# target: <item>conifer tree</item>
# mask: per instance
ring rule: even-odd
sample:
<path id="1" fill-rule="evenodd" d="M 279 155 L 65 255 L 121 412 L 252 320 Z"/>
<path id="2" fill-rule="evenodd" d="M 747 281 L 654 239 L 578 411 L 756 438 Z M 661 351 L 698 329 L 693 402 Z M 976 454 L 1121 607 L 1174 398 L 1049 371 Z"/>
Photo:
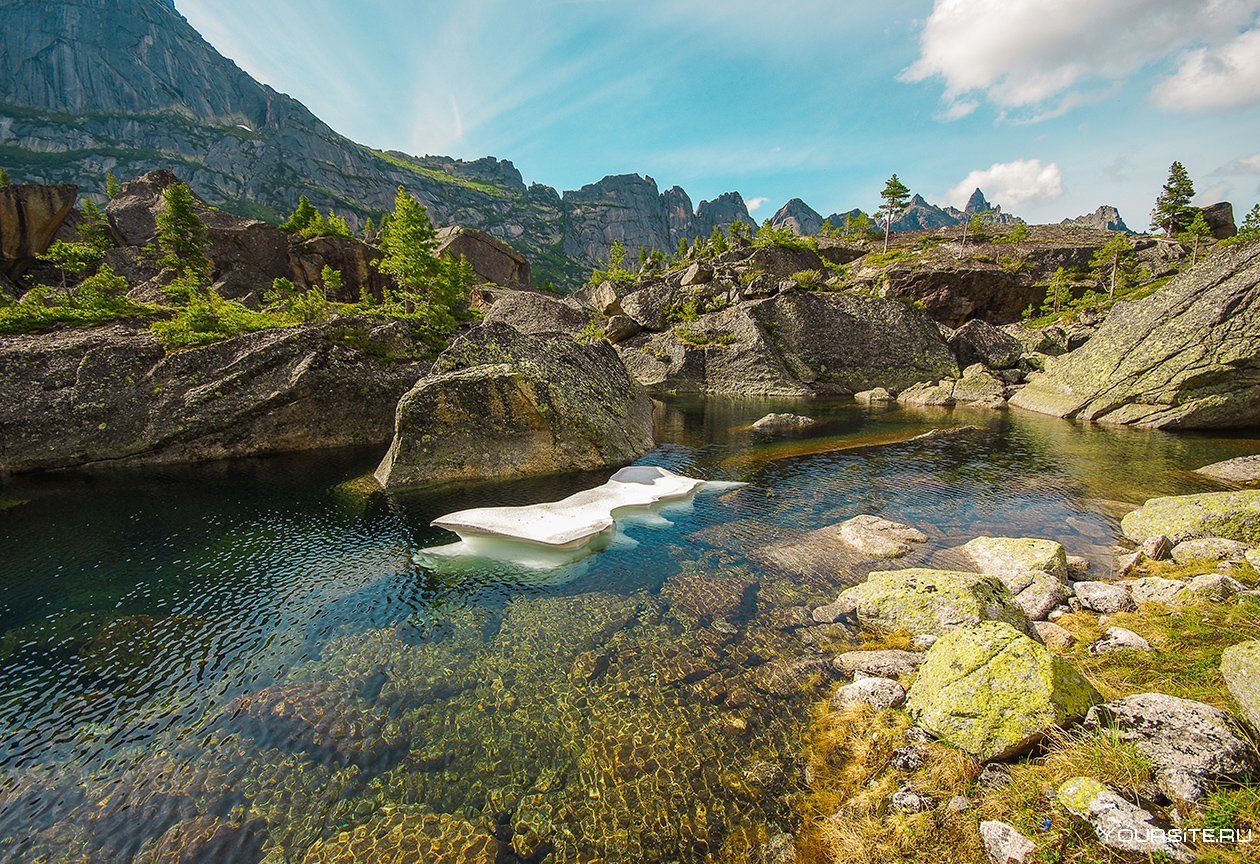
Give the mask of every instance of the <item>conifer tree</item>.
<path id="1" fill-rule="evenodd" d="M 1257 203 L 1248 213 L 1238 231 L 1237 237 L 1244 240 L 1260 239 L 1260 203 Z"/>
<path id="2" fill-rule="evenodd" d="M 1194 196 L 1194 185 L 1184 165 L 1178 161 L 1174 161 L 1170 167 L 1168 179 L 1156 199 L 1155 206 L 1151 214 L 1151 223 L 1153 228 L 1162 229 L 1168 237 L 1174 237 L 1192 221 L 1195 211 L 1191 204 Z"/>
<path id="3" fill-rule="evenodd" d="M 910 194 L 909 188 L 904 185 L 894 172 L 887 182 L 881 194 L 882 203 L 879 209 L 885 220 L 885 234 L 883 251 L 887 253 L 891 231 L 891 225 L 894 218 L 903 211 L 909 202 Z"/>
<path id="4" fill-rule="evenodd" d="M 283 230 L 300 232 L 307 228 L 316 220 L 321 218 L 319 213 L 310 202 L 306 195 L 301 195 L 294 211 L 279 227 Z"/>
<path id="5" fill-rule="evenodd" d="M 169 186 L 163 194 L 166 207 L 156 217 L 157 226 L 156 245 L 159 256 L 158 262 L 161 266 L 175 269 L 182 275 L 208 278 L 210 266 L 206 256 L 208 244 L 206 229 L 196 211 L 197 200 L 189 186 L 181 182 Z"/>
<path id="6" fill-rule="evenodd" d="M 1178 236 L 1179 242 L 1192 247 L 1192 266 L 1196 265 L 1201 244 L 1212 236 L 1212 232 L 1201 211 L 1197 211 L 1187 228 Z"/>
<path id="7" fill-rule="evenodd" d="M 105 180 L 105 193 L 108 199 L 112 200 L 120 194 L 121 190 L 121 185 L 115 176 L 112 172 L 107 172 Z"/>
<path id="8" fill-rule="evenodd" d="M 11 181 L 6 171 L 2 168 L 0 168 L 0 188 L 6 187 L 11 185 Z"/>
<path id="9" fill-rule="evenodd" d="M 394 276 L 403 289 L 426 295 L 432 290 L 432 283 L 441 274 L 442 262 L 433 254 L 437 244 L 436 232 L 428 216 L 426 208 L 400 186 L 397 191 L 393 212 L 381 232 L 380 247 L 384 255 L 375 265 L 381 272 Z"/>
<path id="10" fill-rule="evenodd" d="M 1117 231 L 1111 239 L 1092 256 L 1090 263 L 1091 268 L 1099 278 L 1109 284 L 1108 295 L 1114 299 L 1117 288 L 1126 285 L 1134 272 L 1134 247 L 1128 235 Z"/>

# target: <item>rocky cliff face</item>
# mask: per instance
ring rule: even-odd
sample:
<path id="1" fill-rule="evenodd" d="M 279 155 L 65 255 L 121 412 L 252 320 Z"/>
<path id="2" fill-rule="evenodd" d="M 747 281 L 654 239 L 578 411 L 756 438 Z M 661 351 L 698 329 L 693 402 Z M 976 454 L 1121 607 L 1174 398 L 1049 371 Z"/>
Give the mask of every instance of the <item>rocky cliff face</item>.
<path id="1" fill-rule="evenodd" d="M 1044 375 L 1035 376 L 1011 403 L 1051 415 L 1122 424 L 1132 424 L 1177 429 L 1251 426 L 1260 423 L 1260 255 L 1260 244 L 1247 244 L 1221 250 L 1142 301 L 1118 304 L 1092 339 L 1082 347 L 1053 362 Z"/>
<path id="2" fill-rule="evenodd" d="M 771 217 L 771 224 L 777 227 L 787 227 L 799 236 L 810 236 L 818 234 L 822 227 L 823 217 L 816 211 L 799 198 L 793 198 Z"/>
<path id="3" fill-rule="evenodd" d="M 672 190 L 639 208 L 603 207 L 601 183 L 593 194 L 572 193 L 571 204 L 548 186 L 526 185 L 512 163 L 489 158 L 472 161 L 374 151 L 336 133 L 295 100 L 256 81 L 213 49 L 168 3 L 157 0 L 9 0 L 0 6 L 0 162 L 17 181 L 74 184 L 99 196 L 108 170 L 123 180 L 157 168 L 171 168 L 207 201 L 237 214 L 274 221 L 291 211 L 301 193 L 322 209 L 336 209 L 356 223 L 387 211 L 400 184 L 428 205 L 436 223 L 469 225 L 510 243 L 533 261 L 536 281 L 573 285 L 603 256 L 618 233 L 635 246 L 653 241 L 667 248 L 671 236 L 694 236 L 748 214 L 725 196 L 698 221 L 683 190 Z M 576 260 L 564 250 L 584 250 Z M 621 177 L 601 182 L 617 187 Z"/>
<path id="4" fill-rule="evenodd" d="M 1099 230 L 1128 232 L 1129 229 L 1122 219 L 1118 209 L 1110 205 L 1101 205 L 1095 212 L 1064 220 L 1059 224 L 1064 227 L 1075 227 Z"/>

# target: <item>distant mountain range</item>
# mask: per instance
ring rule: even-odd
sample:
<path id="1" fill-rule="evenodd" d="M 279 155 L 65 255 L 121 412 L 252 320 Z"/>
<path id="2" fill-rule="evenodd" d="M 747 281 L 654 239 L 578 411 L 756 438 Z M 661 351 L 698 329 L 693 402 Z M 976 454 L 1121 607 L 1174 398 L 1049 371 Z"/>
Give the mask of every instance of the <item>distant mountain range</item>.
<path id="1" fill-rule="evenodd" d="M 502 238 L 532 259 L 536 280 L 572 287 L 620 240 L 634 257 L 642 247 L 670 250 L 683 238 L 703 236 L 736 220 L 755 223 L 738 191 L 695 205 L 677 185 L 662 192 L 651 177 L 620 174 L 563 194 L 538 183 L 527 185 L 511 162 L 488 157 L 471 161 L 373 150 L 338 134 L 295 100 L 258 82 L 208 44 L 167 0 L 0 0 L 0 163 L 16 182 L 72 182 L 88 193 L 101 193 L 107 171 L 124 180 L 158 167 L 170 167 L 208 201 L 237 214 L 278 222 L 304 193 L 321 209 L 335 209 L 357 224 L 387 211 L 400 184 L 427 204 L 436 223 L 470 225 Z M 918 196 L 894 225 L 895 231 L 950 226 L 989 206 L 979 189 L 963 211 L 935 207 Z M 792 199 L 771 220 L 804 233 L 817 233 L 823 217 L 799 199 Z M 833 214 L 832 222 L 842 224 L 844 214 Z"/>

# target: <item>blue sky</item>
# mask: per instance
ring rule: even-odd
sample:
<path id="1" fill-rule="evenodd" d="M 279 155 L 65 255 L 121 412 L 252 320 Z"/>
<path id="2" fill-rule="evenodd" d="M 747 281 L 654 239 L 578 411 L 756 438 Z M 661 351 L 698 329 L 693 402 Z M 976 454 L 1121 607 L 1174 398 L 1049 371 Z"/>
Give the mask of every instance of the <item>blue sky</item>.
<path id="1" fill-rule="evenodd" d="M 979 184 L 994 202 L 1033 221 L 1050 221 L 1114 203 L 1132 227 L 1145 227 L 1153 198 L 1175 158 L 1188 165 L 1203 203 L 1230 199 L 1240 215 L 1260 199 L 1260 0 L 922 0 L 876 3 L 835 0 L 711 0 L 623 3 L 606 0 L 462 0 L 458 3 L 381 0 L 176 0 L 177 7 L 212 44 L 258 79 L 299 99 L 337 131 L 375 147 L 466 158 L 492 155 L 513 160 L 526 179 L 569 190 L 617 172 L 651 174 L 662 188 L 682 185 L 696 202 L 730 190 L 740 191 L 761 219 L 795 196 L 824 213 L 876 206 L 883 182 L 892 171 L 931 201 L 959 204 Z"/>

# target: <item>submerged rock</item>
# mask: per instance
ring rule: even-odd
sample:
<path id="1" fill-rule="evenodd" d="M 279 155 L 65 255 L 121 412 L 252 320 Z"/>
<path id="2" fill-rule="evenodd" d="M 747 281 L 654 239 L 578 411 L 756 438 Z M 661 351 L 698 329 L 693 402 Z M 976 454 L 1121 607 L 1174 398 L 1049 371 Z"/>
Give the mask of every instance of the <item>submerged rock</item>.
<path id="1" fill-rule="evenodd" d="M 633 460 L 653 446 L 652 400 L 627 374 L 612 347 L 603 342 L 584 346 L 563 335 L 526 335 L 505 324 L 484 324 L 458 339 L 440 357 L 432 371 L 398 402 L 394 439 L 375 476 L 385 488 L 464 479 L 501 478 L 621 465 Z"/>
<path id="2" fill-rule="evenodd" d="M 787 413 L 772 413 L 766 415 L 753 423 L 753 428 L 765 432 L 780 432 L 804 429 L 816 425 L 817 421 L 809 417 Z"/>
<path id="3" fill-rule="evenodd" d="M 918 651 L 908 651 L 895 649 L 867 650 L 850 651 L 839 654 L 833 660 L 834 667 L 843 674 L 849 676 L 869 676 L 894 679 L 914 671 L 925 660 L 925 653 Z"/>
<path id="4" fill-rule="evenodd" d="M 1234 491 L 1154 498 L 1124 516 L 1121 522 L 1122 532 L 1131 540 L 1140 543 L 1153 536 L 1164 534 L 1173 545 L 1188 540 L 1210 537 L 1220 537 L 1253 545 L 1260 544 L 1260 490 Z"/>
<path id="5" fill-rule="evenodd" d="M 387 807 L 380 814 L 366 823 L 315 844 L 302 860 L 304 864 L 399 864 L 404 861 L 437 862 L 444 864 L 495 864 L 503 857 L 500 843 L 488 830 L 479 828 L 455 816 L 435 814 L 413 807 Z"/>
<path id="6" fill-rule="evenodd" d="M 1157 693 L 1143 693 L 1092 707 L 1085 719 L 1085 726 L 1110 730 L 1122 741 L 1132 742 L 1140 753 L 1154 764 L 1160 789 L 1172 799 L 1196 802 L 1208 793 L 1216 782 L 1244 779 L 1260 766 L 1255 749 L 1229 714 L 1208 704 Z"/>
<path id="7" fill-rule="evenodd" d="M 925 543 L 928 539 L 926 534 L 910 526 L 867 514 L 862 514 L 840 523 L 838 527 L 839 538 L 862 555 L 874 558 L 888 559 L 903 557 L 913 550 L 912 544 Z"/>
<path id="8" fill-rule="evenodd" d="M 1190 849 L 1181 843 L 1170 840 L 1162 826 L 1156 823 L 1154 815 L 1125 799 L 1095 779 L 1084 777 L 1073 777 L 1060 786 L 1056 796 L 1057 802 L 1070 812 L 1090 825 L 1103 845 L 1126 852 L 1148 856 L 1158 852 L 1177 862 L 1189 862 L 1195 859 Z"/>
<path id="9" fill-rule="evenodd" d="M 890 630 L 904 630 L 916 634 L 927 633 L 942 635 L 957 627 L 991 620 L 1004 622 L 1023 632 L 1031 632 L 1028 620 L 1007 589 L 996 578 L 978 574 L 918 568 L 898 571 L 877 571 L 870 573 L 867 582 L 847 589 L 839 595 L 837 604 L 853 609 L 861 625 Z"/>
<path id="10" fill-rule="evenodd" d="M 907 697 L 907 709 L 917 724 L 980 760 L 999 759 L 1025 751 L 1055 728 L 1081 717 L 1102 698 L 1079 672 L 1035 641 L 1004 622 L 992 621 L 959 628 L 942 636 L 928 652 Z"/>
<path id="11" fill-rule="evenodd" d="M 1164 428 L 1224 428 L 1252 426 L 1260 421 L 1260 244 L 1242 244 L 1217 252 L 1146 299 L 1117 305 L 1088 344 L 1055 361 L 1044 374 L 1032 376 L 1027 386 L 1012 398 L 1013 405 L 1056 416 Z"/>

